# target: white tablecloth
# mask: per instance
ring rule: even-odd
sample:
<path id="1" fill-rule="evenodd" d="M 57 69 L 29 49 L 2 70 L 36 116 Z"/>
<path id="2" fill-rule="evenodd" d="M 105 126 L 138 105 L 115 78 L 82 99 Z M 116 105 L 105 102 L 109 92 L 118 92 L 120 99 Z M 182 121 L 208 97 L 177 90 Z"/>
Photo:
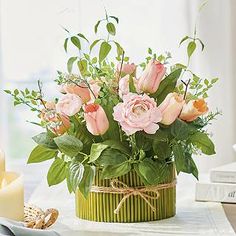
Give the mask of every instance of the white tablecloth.
<path id="1" fill-rule="evenodd" d="M 31 197 L 30 202 L 44 209 L 53 207 L 58 209 L 60 212 L 60 216 L 57 223 L 52 227 L 63 236 L 103 236 L 110 235 L 108 236 L 125 235 L 129 236 L 136 235 L 143 235 L 147 236 L 156 235 L 170 236 L 177 235 L 191 235 L 220 236 L 227 236 L 236 235 L 226 217 L 221 204 L 217 203 L 194 202 L 195 186 L 195 180 L 190 175 L 182 175 L 178 178 L 177 191 L 177 215 L 172 218 L 160 221 L 140 223 L 121 224 L 92 222 L 81 220 L 75 217 L 74 208 L 74 196 L 67 193 L 66 185 L 62 184 L 51 188 L 47 187 L 46 180 L 41 183 Z"/>

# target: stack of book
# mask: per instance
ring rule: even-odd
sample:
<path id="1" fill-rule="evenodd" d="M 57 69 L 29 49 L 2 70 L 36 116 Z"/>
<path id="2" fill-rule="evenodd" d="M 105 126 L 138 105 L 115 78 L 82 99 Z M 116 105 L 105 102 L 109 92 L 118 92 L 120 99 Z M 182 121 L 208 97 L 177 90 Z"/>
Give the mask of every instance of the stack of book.
<path id="1" fill-rule="evenodd" d="M 210 181 L 208 182 L 198 182 L 196 185 L 196 201 L 212 201 L 217 202 L 236 203 L 236 162 L 229 164 L 216 168 L 212 169 L 210 172 Z"/>

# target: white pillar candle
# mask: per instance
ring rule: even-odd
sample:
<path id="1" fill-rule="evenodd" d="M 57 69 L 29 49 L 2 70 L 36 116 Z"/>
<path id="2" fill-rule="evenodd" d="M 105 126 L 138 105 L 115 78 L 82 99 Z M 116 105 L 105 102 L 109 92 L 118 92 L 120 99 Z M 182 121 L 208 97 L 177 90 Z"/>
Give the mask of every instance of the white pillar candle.
<path id="1" fill-rule="evenodd" d="M 24 194 L 23 179 L 21 175 L 17 173 L 13 172 L 0 172 L 0 217 L 3 217 L 19 221 L 23 221 L 24 217 Z"/>
<path id="2" fill-rule="evenodd" d="M 4 153 L 0 148 L 0 172 L 5 171 L 5 157 Z"/>

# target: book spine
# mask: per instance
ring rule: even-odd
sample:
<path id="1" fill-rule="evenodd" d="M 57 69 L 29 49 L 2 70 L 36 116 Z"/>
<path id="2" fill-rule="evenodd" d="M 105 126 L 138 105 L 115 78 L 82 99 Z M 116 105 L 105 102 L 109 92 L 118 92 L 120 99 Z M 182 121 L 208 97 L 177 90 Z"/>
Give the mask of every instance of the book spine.
<path id="1" fill-rule="evenodd" d="M 236 184 L 225 184 L 205 183 L 197 183 L 196 186 L 196 191 L 195 200 L 198 201 L 208 201 L 219 202 L 232 203 L 236 203 Z"/>
<path id="2" fill-rule="evenodd" d="M 211 182 L 218 183 L 236 183 L 236 172 L 229 172 L 215 171 L 211 171 L 210 176 L 210 178 Z"/>

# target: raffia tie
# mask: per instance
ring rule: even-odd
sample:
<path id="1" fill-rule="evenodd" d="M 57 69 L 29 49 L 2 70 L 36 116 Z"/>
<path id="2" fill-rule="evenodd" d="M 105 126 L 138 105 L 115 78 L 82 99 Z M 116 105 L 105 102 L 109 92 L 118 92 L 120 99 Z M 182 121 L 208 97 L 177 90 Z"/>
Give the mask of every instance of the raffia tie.
<path id="1" fill-rule="evenodd" d="M 92 186 L 91 191 L 91 192 L 102 193 L 123 194 L 124 196 L 119 203 L 117 207 L 114 211 L 115 214 L 118 214 L 122 206 L 127 199 L 132 196 L 140 196 L 149 206 L 152 210 L 155 213 L 156 209 L 150 202 L 151 199 L 157 200 L 160 196 L 159 190 L 170 188 L 175 186 L 176 184 L 176 180 L 172 181 L 174 182 L 164 184 L 160 184 L 156 186 L 140 187 L 130 187 L 121 181 L 117 179 L 115 179 L 110 182 L 111 187 L 96 186 Z M 154 193 L 154 196 L 151 195 L 151 193 Z"/>

